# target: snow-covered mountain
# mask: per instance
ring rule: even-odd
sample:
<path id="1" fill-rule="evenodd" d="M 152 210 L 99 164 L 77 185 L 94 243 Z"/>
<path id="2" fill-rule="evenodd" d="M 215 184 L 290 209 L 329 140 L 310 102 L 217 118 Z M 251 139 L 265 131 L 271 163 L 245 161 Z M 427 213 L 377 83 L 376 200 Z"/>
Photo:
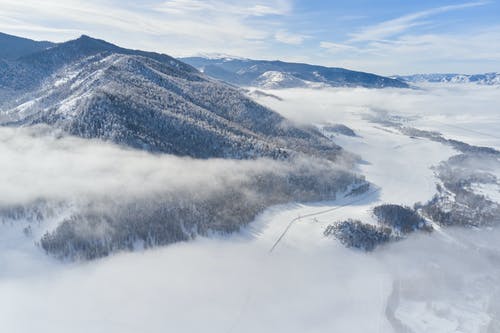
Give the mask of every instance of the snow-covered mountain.
<path id="1" fill-rule="evenodd" d="M 195 57 L 181 58 L 181 60 L 197 68 L 211 77 L 240 86 L 252 86 L 271 89 L 299 87 L 329 86 L 338 87 L 354 87 L 383 88 L 388 87 L 405 88 L 409 85 L 397 79 L 389 78 L 368 73 L 353 71 L 341 68 L 334 68 L 297 63 L 291 63 L 279 61 L 266 61 L 236 58 L 225 56 L 218 58 L 212 57 Z"/>
<path id="2" fill-rule="evenodd" d="M 254 84 L 259 87 L 265 89 L 271 89 L 288 88 L 313 86 L 313 82 L 302 80 L 289 73 L 282 72 L 278 71 L 267 71 L 254 80 Z"/>
<path id="3" fill-rule="evenodd" d="M 466 74 L 418 74 L 403 76 L 394 76 L 394 78 L 407 82 L 412 83 L 421 83 L 425 82 L 434 83 L 473 83 L 483 85 L 500 85 L 500 73 L 491 72 L 493 73 L 478 74 L 474 74 L 470 75 Z"/>
<path id="4" fill-rule="evenodd" d="M 333 157 L 340 149 L 314 129 L 296 127 L 274 112 L 256 103 L 232 87 L 209 78 L 189 65 L 163 54 L 124 49 L 104 41 L 83 36 L 77 39 L 13 60 L 0 61 L 0 89 L 5 97 L 1 106 L 0 120 L 3 125 L 27 126 L 45 124 L 71 134 L 86 138 L 98 138 L 140 149 L 202 158 L 217 157 L 248 158 L 263 156 L 278 158 L 286 157 L 295 150 Z"/>
<path id="5" fill-rule="evenodd" d="M 138 188 L 144 187 L 149 182 L 154 186 L 140 194 L 123 195 L 123 191 L 106 191 L 104 185 L 96 194 L 78 190 L 78 185 L 72 186 L 71 195 L 54 197 L 44 189 L 34 198 L 21 202 L 0 203 L 0 221 L 28 221 L 28 234 L 33 227 L 31 221 L 37 221 L 40 228 L 34 239 L 48 253 L 58 257 L 92 259 L 123 250 L 133 250 L 139 243 L 144 247 L 163 245 L 214 232 L 233 232 L 250 222 L 267 206 L 295 201 L 315 201 L 335 198 L 336 194 L 367 183 L 363 178 L 331 162 L 341 158 L 347 164 L 352 162 L 350 156 L 312 125 L 298 126 L 270 109 L 255 102 L 238 89 L 207 76 L 191 66 L 164 54 L 125 49 L 102 40 L 83 36 L 15 59 L 3 59 L 0 63 L 0 133 L 25 138 L 31 148 L 36 141 L 46 146 L 70 145 L 72 151 L 91 145 L 91 156 L 108 145 L 112 155 L 131 154 L 124 162 L 150 160 L 146 168 L 164 161 L 166 166 L 178 165 L 171 174 L 164 168 L 144 172 L 147 176 Z M 208 183 L 195 182 L 195 186 L 186 186 L 194 174 L 180 175 L 194 164 L 205 164 L 194 173 L 207 175 Z M 56 164 L 65 162 L 64 149 L 49 150 L 58 156 Z M 247 178 L 239 165 L 253 165 L 251 176 Z M 92 182 L 103 184 L 107 181 L 94 178 L 102 169 L 92 172 Z M 72 173 L 79 163 L 73 163 L 63 173 Z M 57 138 L 55 143 L 46 137 L 47 130 Z M 98 140 L 108 141 L 131 149 L 104 144 Z M 227 172 L 220 171 L 217 163 L 228 165 Z M 0 149 L 11 144 L 0 140 Z M 149 181 L 158 174 L 163 175 L 158 181 Z M 211 163 L 204 159 L 225 158 Z M 42 168 L 36 171 L 36 179 L 43 172 Z M 142 151 L 167 154 L 146 154 Z M 71 136 L 97 140 L 82 140 Z M 35 139 L 28 133 L 41 136 Z M 114 161 L 104 169 L 111 169 Z M 78 174 L 70 179 L 81 179 Z M 114 172 L 106 173 L 105 179 Z"/>

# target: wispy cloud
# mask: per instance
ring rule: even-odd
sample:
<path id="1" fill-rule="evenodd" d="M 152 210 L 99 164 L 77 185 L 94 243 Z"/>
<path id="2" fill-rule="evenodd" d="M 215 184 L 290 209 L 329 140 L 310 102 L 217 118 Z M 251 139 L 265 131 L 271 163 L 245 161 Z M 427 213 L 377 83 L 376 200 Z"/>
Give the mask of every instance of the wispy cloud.
<path id="1" fill-rule="evenodd" d="M 156 10 L 161 11 L 168 13 L 175 14 L 184 14 L 192 12 L 196 12 L 204 10 L 212 10 L 215 8 L 208 2 L 201 1 L 195 0 L 170 0 L 172 1 L 167 1 L 154 7 Z"/>
<path id="2" fill-rule="evenodd" d="M 355 12 L 342 12 L 337 1 L 321 6 L 326 10 L 318 14 L 315 2 L 303 0 L 171 0 L 126 1 L 116 0 L 43 0 L 0 0 L 0 31 L 43 40 L 63 41 L 85 34 L 105 39 L 125 47 L 153 50 L 177 56 L 185 56 L 203 53 L 222 53 L 249 58 L 272 59 L 317 63 L 387 74 L 422 71 L 443 70 L 451 63 L 458 67 L 453 71 L 464 71 L 461 65 L 478 71 L 487 67 L 492 71 L 498 70 L 499 37 L 498 22 L 494 22 L 488 12 L 498 9 L 499 3 L 480 0 L 466 0 L 462 3 L 412 11 L 398 17 L 386 20 L 373 21 L 372 5 Z M 450 25 L 451 12 L 454 17 L 467 22 L 467 30 L 461 30 L 459 25 Z M 490 21 L 481 21 L 484 15 Z M 437 30 L 437 26 L 447 28 Z"/>
<path id="3" fill-rule="evenodd" d="M 443 6 L 430 9 L 409 14 L 393 19 L 389 20 L 370 26 L 364 28 L 357 32 L 351 34 L 351 42 L 370 41 L 388 38 L 405 32 L 414 27 L 424 25 L 428 23 L 425 19 L 443 13 L 486 5 L 489 2 L 481 1 L 476 2 L 471 2 L 455 5 Z"/>
<path id="4" fill-rule="evenodd" d="M 500 25 L 481 30 L 475 30 L 468 32 L 440 34 L 405 34 L 391 40 L 372 41 L 361 46 L 352 48 L 347 45 L 330 45 L 326 43 L 321 43 L 329 54 L 333 53 L 337 55 L 334 65 L 357 68 L 361 70 L 372 71 L 384 74 L 409 74 L 423 72 L 452 72 L 467 73 L 497 71 L 500 64 Z"/>
<path id="5" fill-rule="evenodd" d="M 387 54 L 395 56 L 410 56 L 418 52 L 421 58 L 434 59 L 447 59 L 448 61 L 467 60 L 471 61 L 492 60 L 500 61 L 500 30 L 500 26 L 496 26 L 484 31 L 476 31 L 464 34 L 436 34 L 408 35 L 402 36 L 396 40 L 389 42 L 374 42 L 369 45 L 373 50 L 383 54 Z"/>
<path id="6" fill-rule="evenodd" d="M 170 0 L 154 6 L 155 10 L 173 14 L 177 14 L 190 15 L 194 13 L 203 11 L 204 15 L 212 16 L 216 14 L 220 15 L 227 14 L 242 16 L 244 17 L 274 15 L 285 15 L 291 11 L 291 6 L 289 2 L 280 0 L 276 1 L 257 2 L 253 1 L 241 1 L 237 3 L 234 3 L 222 0 L 209 0 L 205 1 L 195 0 Z"/>
<path id="7" fill-rule="evenodd" d="M 278 30 L 275 35 L 275 39 L 279 42 L 292 45 L 299 45 L 303 43 L 304 41 L 308 36 L 303 35 L 299 34 L 291 33 L 289 31 L 283 30 Z"/>
<path id="8" fill-rule="evenodd" d="M 338 16 L 337 20 L 342 21 L 352 21 L 359 20 L 367 18 L 367 16 L 365 15 L 344 15 L 339 17 Z"/>
<path id="9" fill-rule="evenodd" d="M 0 0 L 2 11 L 0 18 L 0 27 L 7 32 L 35 36 L 39 39 L 47 39 L 59 41 L 75 37 L 83 33 L 107 39 L 125 46 L 151 49 L 176 55 L 190 54 L 202 51 L 235 53 L 252 55 L 252 51 L 258 50 L 264 41 L 275 41 L 276 31 L 282 30 L 278 17 L 288 15 L 292 9 L 292 2 L 288 0 L 246 0 L 237 2 L 226 0 L 172 0 L 160 2 L 134 3 L 111 0 L 106 2 L 91 0 L 84 2 L 77 0 L 60 1 L 56 0 L 45 0 L 42 5 L 39 1 L 29 0 L 21 2 L 14 0 Z M 297 42 L 297 35 L 293 41 L 290 34 L 289 41 Z"/>
<path id="10" fill-rule="evenodd" d="M 327 50 L 331 53 L 335 53 L 347 51 L 359 51 L 359 49 L 351 45 L 337 43 L 329 42 L 322 41 L 321 43 L 320 41 L 320 47 Z"/>
<path id="11" fill-rule="evenodd" d="M 452 5 L 437 7 L 408 14 L 372 25 L 363 27 L 352 33 L 348 34 L 348 38 L 342 42 L 330 41 L 319 41 L 319 47 L 324 50 L 325 59 L 335 53 L 335 61 L 332 65 L 348 67 L 385 74 L 439 71 L 471 72 L 467 70 L 472 62 L 477 70 L 496 70 L 491 64 L 500 60 L 500 26 L 492 26 L 472 29 L 468 31 L 453 31 L 441 32 L 430 29 L 417 29 L 421 26 L 435 24 L 434 16 L 454 11 L 458 11 L 487 5 L 490 2 L 480 1 Z"/>

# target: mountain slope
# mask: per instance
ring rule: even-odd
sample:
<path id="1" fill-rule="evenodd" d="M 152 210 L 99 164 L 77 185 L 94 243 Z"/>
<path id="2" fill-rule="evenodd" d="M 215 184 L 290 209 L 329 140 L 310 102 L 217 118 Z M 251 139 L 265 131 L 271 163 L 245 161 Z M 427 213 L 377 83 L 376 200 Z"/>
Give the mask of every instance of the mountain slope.
<path id="1" fill-rule="evenodd" d="M 5 125 L 16 126 L 27 126 L 45 124 L 79 137 L 104 139 L 131 147 L 150 151 L 202 158 L 216 157 L 249 158 L 264 156 L 275 158 L 284 158 L 295 152 L 300 152 L 334 158 L 341 149 L 313 129 L 298 128 L 274 112 L 254 102 L 230 86 L 211 80 L 192 67 L 168 56 L 154 53 L 124 49 L 104 41 L 83 36 L 78 39 L 60 44 L 50 49 L 23 57 L 13 62 L 5 62 L 4 74 L 0 80 L 4 88 L 24 93 L 23 97 L 16 96 L 0 113 L 0 122 Z"/>
<path id="2" fill-rule="evenodd" d="M 390 87 L 405 88 L 409 86 L 400 80 L 384 77 L 373 74 L 353 71 L 341 68 L 334 68 L 297 63 L 290 63 L 279 61 L 265 61 L 245 59 L 222 58 L 218 59 L 198 57 L 181 58 L 181 60 L 197 68 L 204 73 L 217 79 L 241 86 L 255 86 L 265 88 L 286 88 L 316 86 L 321 85 L 339 87 L 356 87 L 379 88 Z"/>
<path id="3" fill-rule="evenodd" d="M 51 42 L 45 41 L 36 41 L 29 39 L 10 35 L 0 32 L 0 45 L 3 45 L 0 49 L 0 59 L 13 60 L 26 55 L 44 50 L 52 47 L 57 44 Z"/>
<path id="4" fill-rule="evenodd" d="M 395 78 L 408 82 L 413 83 L 420 83 L 424 82 L 435 83 L 474 83 L 482 85 L 496 85 L 500 84 L 500 73 L 487 73 L 483 74 L 475 74 L 471 75 L 463 74 L 418 74 L 403 76 L 395 76 Z"/>

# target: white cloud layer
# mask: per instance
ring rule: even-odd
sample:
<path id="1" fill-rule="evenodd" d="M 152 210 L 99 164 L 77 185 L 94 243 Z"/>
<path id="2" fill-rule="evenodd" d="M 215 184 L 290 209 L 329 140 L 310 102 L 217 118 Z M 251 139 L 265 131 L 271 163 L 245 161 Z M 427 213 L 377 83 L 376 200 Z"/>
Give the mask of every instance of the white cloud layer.
<path id="1" fill-rule="evenodd" d="M 257 172 L 272 170 L 278 172 L 284 168 L 283 164 L 267 159 L 260 161 L 240 161 L 220 159 L 213 159 L 208 161 L 177 157 L 172 155 L 152 155 L 145 152 L 129 149 L 124 149 L 114 145 L 101 142 L 70 137 L 59 138 L 40 129 L 8 128 L 0 128 L 0 185 L 3 190 L 0 194 L 0 205 L 25 204 L 40 199 L 60 201 L 90 198 L 99 201 L 95 198 L 111 197 L 117 200 L 124 200 L 147 197 L 162 193 L 172 193 L 180 189 L 197 191 L 201 188 L 208 197 L 212 191 L 221 191 L 229 184 L 243 182 Z"/>

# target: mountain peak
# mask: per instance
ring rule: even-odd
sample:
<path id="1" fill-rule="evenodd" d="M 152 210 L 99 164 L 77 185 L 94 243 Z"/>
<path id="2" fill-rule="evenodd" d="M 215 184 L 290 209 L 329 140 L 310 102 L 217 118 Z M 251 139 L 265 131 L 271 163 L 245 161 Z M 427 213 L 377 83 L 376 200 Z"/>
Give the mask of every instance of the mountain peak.
<path id="1" fill-rule="evenodd" d="M 76 39 L 72 40 L 74 41 L 85 42 L 96 42 L 103 43 L 111 45 L 114 45 L 101 39 L 95 38 L 85 34 L 82 34 L 81 36 Z M 70 41 L 67 42 L 71 42 L 71 39 Z"/>
<path id="2" fill-rule="evenodd" d="M 67 44 L 69 45 L 73 44 L 74 45 L 79 45 L 87 47 L 92 47 L 93 50 L 97 50 L 98 52 L 101 48 L 103 52 L 104 51 L 115 50 L 119 49 L 119 47 L 113 44 L 100 39 L 94 38 L 90 36 L 84 34 L 79 37 L 79 38 L 60 44 L 63 45 Z"/>

